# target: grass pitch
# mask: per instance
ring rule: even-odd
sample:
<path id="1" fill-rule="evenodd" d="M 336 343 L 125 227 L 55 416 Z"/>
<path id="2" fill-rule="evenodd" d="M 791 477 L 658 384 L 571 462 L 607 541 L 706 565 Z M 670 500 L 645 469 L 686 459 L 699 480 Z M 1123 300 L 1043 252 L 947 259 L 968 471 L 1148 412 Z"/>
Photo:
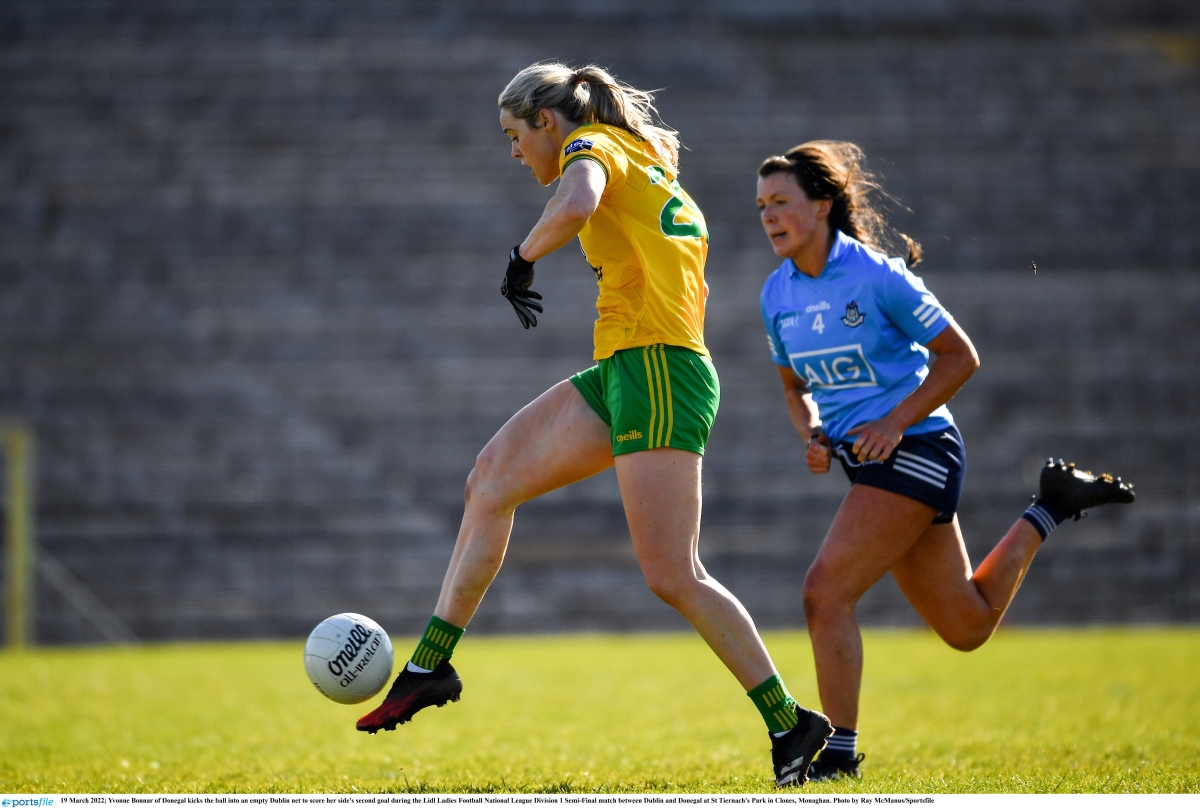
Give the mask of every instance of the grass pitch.
<path id="1" fill-rule="evenodd" d="M 304 677 L 301 643 L 203 644 L 0 653 L 0 793 L 199 792 L 772 792 L 767 736 L 754 707 L 701 641 L 693 635 L 577 636 L 490 638 L 467 636 L 453 660 L 466 682 L 462 702 L 424 711 L 396 732 L 370 736 L 354 731 L 354 720 L 378 702 L 343 707 L 321 697 Z M 946 648 L 930 631 L 867 632 L 860 749 L 866 752 L 863 781 L 807 786 L 809 792 L 1200 792 L 1200 629 L 1163 630 L 1003 631 L 979 651 L 965 655 Z M 811 653 L 805 633 L 767 633 L 766 640 L 793 694 L 808 706 L 817 704 Z M 416 640 L 396 638 L 397 658 L 403 658 Z"/>

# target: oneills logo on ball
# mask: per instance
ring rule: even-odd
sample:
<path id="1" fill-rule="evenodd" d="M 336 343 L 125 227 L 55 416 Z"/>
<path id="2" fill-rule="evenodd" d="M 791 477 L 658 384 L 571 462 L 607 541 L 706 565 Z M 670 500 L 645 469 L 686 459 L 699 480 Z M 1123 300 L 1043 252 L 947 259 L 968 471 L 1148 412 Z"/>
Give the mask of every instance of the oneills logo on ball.
<path id="1" fill-rule="evenodd" d="M 329 671 L 335 676 L 342 677 L 340 684 L 346 687 L 355 680 L 382 644 L 382 639 L 379 634 L 361 625 L 356 623 L 349 633 L 347 642 L 338 654 L 327 662 Z M 355 662 L 362 651 L 362 658 Z"/>

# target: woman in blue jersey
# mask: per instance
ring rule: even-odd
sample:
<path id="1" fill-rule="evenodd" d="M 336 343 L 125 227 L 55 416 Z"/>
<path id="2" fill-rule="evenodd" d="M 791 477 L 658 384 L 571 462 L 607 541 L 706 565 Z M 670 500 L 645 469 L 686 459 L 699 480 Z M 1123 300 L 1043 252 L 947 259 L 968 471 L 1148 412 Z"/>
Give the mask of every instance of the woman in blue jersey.
<path id="1" fill-rule="evenodd" d="M 852 484 L 805 579 L 803 595 L 823 709 L 836 729 L 826 749 L 810 768 L 811 780 L 860 775 L 856 751 L 863 646 L 854 614 L 858 599 L 889 570 L 914 608 L 949 645 L 965 652 L 981 646 L 994 632 L 1040 545 L 1057 524 L 1091 506 L 1133 500 L 1132 486 L 1106 475 L 1095 476 L 1058 461 L 1042 469 L 1039 499 L 1016 522 L 976 570 L 972 570 L 956 515 L 966 463 L 963 441 L 946 404 L 980 365 L 970 338 L 909 268 L 921 259 L 921 247 L 906 236 L 891 231 L 870 197 L 881 190 L 862 166 L 862 150 L 849 143 L 816 140 L 764 161 L 759 170 L 757 201 L 766 233 L 783 264 L 767 279 L 761 296 L 762 315 L 793 423 L 807 445 L 806 461 L 811 473 L 826 474 L 836 456 Z M 908 261 L 885 254 L 888 243 L 903 243 Z"/>

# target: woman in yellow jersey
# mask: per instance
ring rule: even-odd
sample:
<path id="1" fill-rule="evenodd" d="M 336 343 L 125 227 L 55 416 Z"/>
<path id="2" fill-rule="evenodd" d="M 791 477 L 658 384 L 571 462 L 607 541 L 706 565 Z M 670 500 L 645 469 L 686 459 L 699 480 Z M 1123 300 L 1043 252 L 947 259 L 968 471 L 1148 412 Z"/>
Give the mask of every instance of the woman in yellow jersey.
<path id="1" fill-rule="evenodd" d="M 540 296 L 531 289 L 534 262 L 578 236 L 600 287 L 595 332 L 595 366 L 555 385 L 508 421 L 481 452 L 467 482 L 465 514 L 433 617 L 414 655 L 380 707 L 357 723 L 360 730 L 394 729 L 424 707 L 457 699 L 463 686 L 448 659 L 503 561 L 517 505 L 614 466 L 637 557 L 651 590 L 686 617 L 744 687 L 769 726 L 776 785 L 803 785 L 810 762 L 832 730 L 824 715 L 801 708 L 789 694 L 744 607 L 706 572 L 698 556 L 701 503 L 701 459 L 719 401 L 719 384 L 703 339 L 707 237 L 703 215 L 677 182 L 678 140 L 673 132 L 653 123 L 652 94 L 633 89 L 594 65 L 575 70 L 557 63 L 540 63 L 519 72 L 499 97 L 501 127 L 512 143 L 512 153 L 543 186 L 559 181 L 556 193 L 525 240 L 512 250 L 502 288 L 525 328 L 536 325 Z"/>

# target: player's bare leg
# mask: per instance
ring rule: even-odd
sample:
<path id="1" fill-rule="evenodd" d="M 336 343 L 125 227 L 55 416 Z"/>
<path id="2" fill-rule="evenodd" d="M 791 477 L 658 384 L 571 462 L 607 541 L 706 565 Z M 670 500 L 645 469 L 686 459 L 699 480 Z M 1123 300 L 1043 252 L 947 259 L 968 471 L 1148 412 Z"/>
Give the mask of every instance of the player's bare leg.
<path id="1" fill-rule="evenodd" d="M 517 506 L 547 492 L 598 473 L 612 465 L 609 430 L 570 381 L 562 381 L 512 417 L 480 453 L 466 485 L 464 516 L 433 619 L 413 660 L 424 653 L 421 648 L 427 641 L 436 644 L 454 638 L 445 648 L 430 648 L 426 670 L 410 662 L 397 678 L 381 706 L 357 721 L 357 729 L 374 734 L 380 729 L 389 730 L 410 720 L 418 710 L 458 700 L 463 685 L 448 660 L 453 643 L 466 627 L 503 562 Z"/>
<path id="2" fill-rule="evenodd" d="M 1033 520 L 1045 531 L 1053 529 L 1056 522 L 1097 505 L 1134 502 L 1133 487 L 1109 476 L 1077 470 L 1074 465 L 1050 460 L 1042 470 L 1039 484 L 1040 498 L 1013 526 L 973 573 L 956 517 L 950 524 L 931 525 L 891 571 L 905 595 L 930 626 L 952 647 L 969 652 L 990 639 L 1017 591 L 1044 538 Z"/>
<path id="3" fill-rule="evenodd" d="M 860 597 L 889 570 L 916 610 L 948 644 L 963 651 L 977 648 L 991 636 L 1015 594 L 1042 541 L 1029 522 L 1019 519 L 973 575 L 956 517 L 949 524 L 931 525 L 935 509 L 904 496 L 859 484 L 851 488 L 805 581 L 804 600 L 823 708 L 835 726 L 856 729 L 863 659 L 861 637 L 853 611 Z"/>
<path id="4" fill-rule="evenodd" d="M 701 503 L 701 455 L 667 447 L 617 456 L 615 463 L 623 501 L 637 557 L 651 590 L 685 617 L 738 680 L 768 721 L 772 747 L 772 763 L 777 787 L 804 785 L 812 758 L 824 747 L 833 729 L 825 715 L 801 707 L 790 697 L 748 613 L 735 597 L 707 573 L 698 556 Z"/>
<path id="5" fill-rule="evenodd" d="M 856 729 L 862 665 L 862 644 L 853 612 L 858 600 L 889 568 L 905 596 L 930 626 L 952 647 L 966 652 L 979 647 L 992 636 L 1012 601 L 1044 538 L 1027 518 L 1019 518 L 973 573 L 957 517 L 947 524 L 933 525 L 934 509 L 903 496 L 867 486 L 853 484 L 805 580 L 804 603 L 812 641 L 823 708 L 837 727 Z M 1099 504 L 1133 502 L 1132 487 L 1111 478 L 1078 471 L 1061 462 L 1048 464 L 1041 477 L 1042 502 L 1066 515 Z"/>
<path id="6" fill-rule="evenodd" d="M 625 510 L 639 563 L 652 592 L 681 613 L 694 627 L 747 691 L 775 674 L 775 668 L 751 618 L 740 602 L 705 570 L 698 555 L 701 508 L 701 455 L 669 447 L 621 455 L 614 459 Z"/>
<path id="7" fill-rule="evenodd" d="M 813 650 L 822 708 L 835 727 L 856 728 L 863 659 L 861 636 L 854 613 L 857 602 L 911 547 L 930 524 L 936 513 L 933 508 L 898 494 L 862 485 L 852 485 L 827 534 L 804 582 L 804 607 Z"/>
<path id="8" fill-rule="evenodd" d="M 809 769 L 815 781 L 858 776 L 862 755 L 854 755 L 862 668 L 862 642 L 853 611 L 860 597 L 890 568 L 901 590 L 930 626 L 952 647 L 968 652 L 984 644 L 996 630 L 1045 538 L 1057 524 L 1091 506 L 1135 501 L 1132 486 L 1106 475 L 1094 475 L 1059 461 L 1049 461 L 1040 474 L 1039 498 L 1011 528 L 973 573 L 957 517 L 947 524 L 932 525 L 935 509 L 900 495 L 862 485 L 852 485 L 805 581 L 804 598 L 822 703 L 836 729 L 831 745 L 837 752 L 824 754 Z"/>
<path id="9" fill-rule="evenodd" d="M 957 517 L 950 523 L 930 526 L 891 570 L 899 587 L 916 610 L 947 644 L 959 650 L 969 651 L 979 647 L 991 637 L 1016 593 L 1035 555 L 1042 544 L 1042 538 L 1028 521 L 1020 518 L 973 573 Z"/>
<path id="10" fill-rule="evenodd" d="M 543 494 L 597 474 L 613 465 L 610 430 L 569 380 L 560 382 L 513 416 L 481 451 L 466 484 L 464 516 L 434 614 L 452 625 L 466 627 L 499 569 L 505 555 L 516 507 Z"/>

